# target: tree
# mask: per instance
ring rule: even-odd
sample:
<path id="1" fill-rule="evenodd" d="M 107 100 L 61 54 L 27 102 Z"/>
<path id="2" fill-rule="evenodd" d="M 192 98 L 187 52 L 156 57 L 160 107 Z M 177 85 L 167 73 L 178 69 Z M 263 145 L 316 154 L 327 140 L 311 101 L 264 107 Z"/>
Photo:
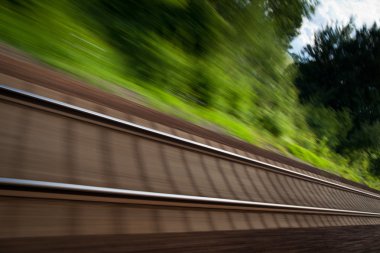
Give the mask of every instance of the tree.
<path id="1" fill-rule="evenodd" d="M 315 35 L 314 45 L 306 45 L 298 62 L 300 75 L 296 82 L 297 87 L 300 89 L 300 95 L 302 100 L 324 105 L 332 108 L 336 110 L 349 109 L 354 119 L 354 128 L 359 129 L 364 122 L 372 123 L 380 119 L 380 30 L 376 23 L 369 28 L 365 26 L 357 30 L 351 21 L 349 24 L 342 27 L 336 26 L 328 26 L 324 29 Z"/>
<path id="2" fill-rule="evenodd" d="M 352 127 L 349 131 L 347 138 L 340 138 L 340 142 L 336 149 L 340 152 L 350 152 L 355 151 L 364 152 L 369 157 L 377 157 L 380 150 L 380 143 L 379 139 L 380 133 L 380 45 L 380 30 L 375 22 L 370 28 L 365 25 L 360 28 L 356 28 L 352 20 L 345 26 L 326 26 L 323 30 L 316 33 L 313 45 L 307 45 L 299 56 L 294 59 L 299 68 L 299 75 L 295 83 L 300 91 L 301 102 L 307 103 L 319 108 L 323 106 L 338 112 L 348 111 L 352 120 Z"/>
<path id="3" fill-rule="evenodd" d="M 266 0 L 265 4 L 267 16 L 271 18 L 275 25 L 277 33 L 281 38 L 286 46 L 290 45 L 291 40 L 299 34 L 298 28 L 302 25 L 303 18 L 310 18 L 314 12 L 316 7 L 319 3 L 319 0 Z"/>
<path id="4" fill-rule="evenodd" d="M 264 80 L 266 85 L 272 85 L 282 79 L 288 63 L 286 48 L 288 48 L 290 39 L 295 35 L 303 17 L 309 15 L 313 10 L 316 0 L 269 1 L 265 0 L 252 1 L 240 0 L 184 0 L 180 1 L 162 0 L 151 1 L 147 0 L 113 1 L 97 0 L 90 3 L 83 2 L 85 11 L 97 22 L 108 43 L 119 51 L 124 60 L 127 75 L 133 75 L 140 85 L 167 90 L 181 97 L 185 97 L 201 106 L 211 107 L 220 102 L 220 96 L 224 96 L 225 104 L 231 104 L 227 110 L 234 114 L 235 106 L 245 94 L 247 85 L 238 83 L 254 78 Z M 236 94 L 236 103 L 230 103 L 231 92 Z"/>

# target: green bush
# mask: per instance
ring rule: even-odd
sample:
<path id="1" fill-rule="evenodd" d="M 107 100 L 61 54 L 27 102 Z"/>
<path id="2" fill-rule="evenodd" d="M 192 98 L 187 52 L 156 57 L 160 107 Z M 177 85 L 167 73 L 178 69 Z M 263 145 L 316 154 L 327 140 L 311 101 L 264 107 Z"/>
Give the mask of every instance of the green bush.
<path id="1" fill-rule="evenodd" d="M 380 176 L 380 157 L 378 157 L 376 158 L 371 161 L 370 168 L 370 172 L 377 176 Z"/>
<path id="2" fill-rule="evenodd" d="M 363 123 L 360 129 L 354 132 L 348 141 L 347 145 L 352 149 L 359 150 L 364 150 L 368 152 L 368 153 L 372 153 L 374 152 L 376 153 L 380 151 L 380 121 L 371 124 L 367 123 Z"/>
<path id="3" fill-rule="evenodd" d="M 307 122 L 311 129 L 315 134 L 320 142 L 324 143 L 331 148 L 336 148 L 342 141 L 346 139 L 348 133 L 352 126 L 352 125 L 349 113 L 346 111 L 337 112 L 332 109 L 321 106 L 317 106 L 309 105 L 307 108 L 306 118 Z"/>

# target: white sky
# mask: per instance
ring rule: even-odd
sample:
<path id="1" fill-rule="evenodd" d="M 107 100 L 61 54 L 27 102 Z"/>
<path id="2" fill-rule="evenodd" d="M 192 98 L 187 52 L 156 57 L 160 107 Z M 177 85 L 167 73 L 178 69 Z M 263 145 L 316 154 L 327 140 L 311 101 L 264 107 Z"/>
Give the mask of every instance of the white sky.
<path id="1" fill-rule="evenodd" d="M 361 26 L 364 24 L 372 25 L 375 20 L 380 26 L 380 0 L 321 0 L 313 16 L 310 20 L 304 18 L 302 26 L 300 29 L 300 35 L 293 40 L 292 44 L 293 48 L 291 51 L 297 53 L 307 44 L 312 43 L 315 31 L 316 31 L 327 24 L 332 24 L 336 21 L 340 24 L 344 24 L 348 23 L 350 16 L 354 16 L 356 25 Z"/>

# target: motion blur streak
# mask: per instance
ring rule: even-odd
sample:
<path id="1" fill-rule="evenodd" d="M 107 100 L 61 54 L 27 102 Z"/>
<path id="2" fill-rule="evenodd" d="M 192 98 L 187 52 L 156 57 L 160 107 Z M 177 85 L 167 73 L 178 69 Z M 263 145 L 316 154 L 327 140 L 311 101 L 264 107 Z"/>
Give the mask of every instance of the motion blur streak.
<path id="1" fill-rule="evenodd" d="M 256 163 L 251 164 L 229 158 L 229 152 L 214 153 L 202 151 L 203 144 L 194 149 L 194 142 L 187 142 L 160 132 L 145 129 L 122 121 L 38 96 L 13 89 L 2 88 L 0 117 L 4 126 L 2 134 L 11 145 L 2 145 L 1 158 L 5 169 L 0 172 L 0 193 L 3 204 L 0 208 L 5 215 L 0 216 L 0 221 L 5 224 L 6 230 L 0 230 L 0 244 L 12 251 L 22 250 L 30 245 L 29 237 L 34 238 L 37 251 L 48 251 L 52 246 L 43 242 L 47 236 L 53 236 L 59 245 L 69 236 L 73 242 L 81 243 L 83 236 L 95 235 L 108 240 L 115 240 L 111 235 L 138 236 L 148 239 L 155 234 L 173 233 L 173 236 L 200 236 L 196 232 L 216 232 L 211 236 L 218 236 L 221 231 L 249 231 L 288 228 L 295 234 L 299 228 L 309 228 L 345 226 L 368 230 L 368 225 L 379 226 L 380 201 L 375 194 L 366 194 L 343 187 L 339 188 L 317 180 L 309 181 L 307 177 L 293 177 L 291 173 L 285 175 L 279 170 L 268 171 Z M 165 237 L 158 237 L 157 245 L 151 246 L 151 250 L 165 250 L 161 243 L 176 245 L 177 239 L 172 242 L 165 241 Z M 221 249 L 251 247 L 251 244 L 226 244 Z M 113 160 L 103 160 L 111 148 Z M 119 249 L 130 250 L 130 245 L 121 244 Z M 318 196 L 309 189 L 319 188 Z M 87 243 L 85 249 L 89 250 L 93 247 Z M 285 230 L 273 231 L 282 234 Z M 242 232 L 241 239 L 248 235 Z M 191 240 L 184 245 L 193 245 Z M 202 251 L 203 245 L 195 248 Z M 343 196 L 339 200 L 334 196 Z"/>
<path id="2" fill-rule="evenodd" d="M 322 28 L 315 34 L 313 43 L 305 46 L 298 54 L 292 54 L 291 46 L 303 22 L 312 18 L 321 0 L 93 0 L 0 0 L 0 252 L 301 252 L 380 252 L 380 74 L 380 28 L 376 24 L 358 27 L 353 19 L 347 24 L 335 23 Z"/>

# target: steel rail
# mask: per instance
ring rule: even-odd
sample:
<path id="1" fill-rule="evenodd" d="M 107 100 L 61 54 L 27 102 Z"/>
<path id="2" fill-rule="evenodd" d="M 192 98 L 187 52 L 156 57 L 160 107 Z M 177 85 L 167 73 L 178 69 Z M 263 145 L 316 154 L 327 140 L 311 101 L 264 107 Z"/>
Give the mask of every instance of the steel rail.
<path id="1" fill-rule="evenodd" d="M 123 189 L 103 187 L 84 185 L 63 183 L 11 178 L 6 178 L 0 177 L 0 191 L 3 186 L 14 187 L 18 187 L 22 189 L 27 187 L 30 192 L 30 188 L 35 189 L 76 192 L 90 194 L 104 194 L 128 198 L 148 198 L 151 200 L 165 201 L 184 202 L 212 205 L 224 205 L 242 207 L 247 207 L 265 209 L 274 209 L 280 211 L 305 212 L 323 214 L 350 215 L 372 217 L 380 217 L 380 213 L 368 212 L 351 210 L 326 208 L 283 204 L 249 201 L 197 196 L 163 193 L 152 192 Z"/>
<path id="2" fill-rule="evenodd" d="M 143 133 L 162 138 L 165 138 L 173 142 L 177 142 L 207 151 L 211 152 L 250 163 L 265 169 L 269 169 L 306 180 L 329 186 L 335 188 L 342 189 L 346 191 L 349 191 L 374 198 L 380 199 L 380 195 L 378 194 L 344 185 L 340 184 L 316 177 L 291 170 L 284 168 L 251 158 L 218 148 L 214 147 L 187 139 L 170 134 L 150 128 L 110 116 L 90 110 L 53 99 L 42 96 L 29 92 L 10 87 L 4 85 L 0 85 L 0 89 L 2 93 L 7 93 L 8 96 L 17 96 L 26 99 L 44 103 L 55 107 L 73 112 L 79 113 L 85 116 L 95 117 L 97 119 L 106 120 L 107 122 L 114 123 L 130 128 Z"/>

